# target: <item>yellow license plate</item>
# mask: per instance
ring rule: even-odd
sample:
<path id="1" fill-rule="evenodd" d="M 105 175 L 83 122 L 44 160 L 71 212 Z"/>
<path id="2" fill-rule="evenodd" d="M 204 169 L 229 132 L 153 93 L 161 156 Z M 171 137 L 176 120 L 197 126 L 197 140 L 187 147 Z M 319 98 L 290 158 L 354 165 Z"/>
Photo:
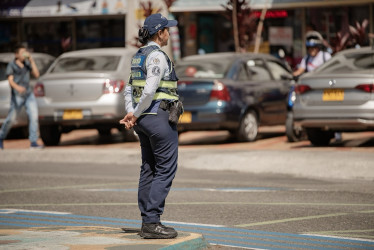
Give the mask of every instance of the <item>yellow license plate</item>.
<path id="1" fill-rule="evenodd" d="M 185 112 L 180 116 L 179 121 L 179 123 L 191 123 L 192 121 L 192 116 L 191 112 Z"/>
<path id="2" fill-rule="evenodd" d="M 83 119 L 83 115 L 82 110 L 65 110 L 63 114 L 63 118 L 64 120 L 68 120 Z"/>
<path id="3" fill-rule="evenodd" d="M 325 89 L 323 93 L 322 100 L 325 101 L 343 101 L 344 99 L 344 90 L 342 89 Z"/>

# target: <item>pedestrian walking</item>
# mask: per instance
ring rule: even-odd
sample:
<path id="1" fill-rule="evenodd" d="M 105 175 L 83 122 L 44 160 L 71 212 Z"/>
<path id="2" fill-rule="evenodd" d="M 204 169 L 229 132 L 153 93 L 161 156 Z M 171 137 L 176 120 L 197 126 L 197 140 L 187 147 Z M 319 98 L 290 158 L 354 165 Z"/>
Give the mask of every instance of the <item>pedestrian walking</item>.
<path id="1" fill-rule="evenodd" d="M 36 79 L 39 77 L 39 72 L 30 52 L 28 52 L 25 47 L 21 45 L 17 45 L 15 49 L 15 59 L 8 64 L 6 70 L 6 75 L 11 87 L 11 98 L 10 109 L 0 131 L 0 149 L 4 149 L 3 142 L 8 134 L 18 114 L 22 107 L 25 107 L 29 122 L 29 132 L 30 148 L 41 148 L 44 146 L 38 145 L 37 141 L 39 137 L 38 132 L 39 128 L 38 119 L 38 109 L 36 100 L 31 86 L 30 85 L 30 71 Z"/>
<path id="2" fill-rule="evenodd" d="M 173 228 L 162 225 L 159 217 L 163 214 L 166 199 L 176 173 L 178 156 L 178 137 L 177 124 L 179 116 L 183 109 L 177 93 L 177 77 L 172 63 L 167 54 L 162 51 L 161 47 L 166 46 L 169 38 L 169 27 L 176 26 L 178 21 L 168 20 L 160 14 L 153 14 L 146 18 L 144 25 L 139 31 L 139 41 L 144 44 L 133 57 L 131 63 L 131 73 L 129 82 L 125 89 L 125 104 L 127 115 L 119 122 L 129 129 L 134 128 L 139 137 L 142 157 L 138 191 L 138 203 L 142 218 L 142 226 L 140 236 L 144 238 L 175 238 L 178 234 Z"/>

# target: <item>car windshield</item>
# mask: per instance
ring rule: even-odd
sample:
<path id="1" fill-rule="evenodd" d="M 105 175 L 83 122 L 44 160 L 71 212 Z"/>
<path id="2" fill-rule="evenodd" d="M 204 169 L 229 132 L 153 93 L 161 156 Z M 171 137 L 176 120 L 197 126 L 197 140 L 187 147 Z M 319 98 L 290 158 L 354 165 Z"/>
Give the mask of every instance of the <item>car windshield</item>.
<path id="1" fill-rule="evenodd" d="M 202 58 L 195 61 L 189 60 L 179 63 L 176 68 L 176 72 L 178 77 L 184 77 L 205 78 L 224 78 L 227 71 L 232 60 L 222 60 L 212 61 L 212 59 L 206 59 Z"/>
<path id="2" fill-rule="evenodd" d="M 0 81 L 6 80 L 7 79 L 6 75 L 6 71 L 7 65 L 9 63 L 1 62 L 0 63 Z"/>
<path id="3" fill-rule="evenodd" d="M 315 71 L 323 73 L 331 73 L 335 72 L 350 73 L 360 70 L 374 69 L 374 51 L 369 53 L 370 52 L 363 53 L 358 51 L 340 56 L 334 57 L 324 65 Z"/>
<path id="4" fill-rule="evenodd" d="M 114 71 L 116 70 L 120 60 L 120 56 L 88 56 L 86 57 L 71 57 L 63 58 L 59 59 L 51 71 L 51 72 L 56 73 L 68 72 L 79 71 Z"/>

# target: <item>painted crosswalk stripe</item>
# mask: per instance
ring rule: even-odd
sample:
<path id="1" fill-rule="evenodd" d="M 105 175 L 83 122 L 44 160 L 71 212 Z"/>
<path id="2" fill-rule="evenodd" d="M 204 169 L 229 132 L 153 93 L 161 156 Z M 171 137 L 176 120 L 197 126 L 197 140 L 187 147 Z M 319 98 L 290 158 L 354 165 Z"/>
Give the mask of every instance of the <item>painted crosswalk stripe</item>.
<path id="1" fill-rule="evenodd" d="M 164 222 L 164 224 L 175 227 L 177 231 L 203 234 L 209 243 L 213 244 L 254 249 L 281 249 L 287 248 L 310 249 L 374 249 L 374 241 L 362 239 L 351 239 L 328 236 L 307 235 L 253 230 L 242 228 L 228 227 L 217 225 L 198 224 L 178 222 Z M 29 227 L 34 227 L 47 226 L 51 225 L 56 226 L 93 226 L 97 225 L 111 227 L 125 227 L 140 228 L 141 220 L 133 220 L 104 217 L 77 215 L 66 213 L 20 210 L 12 209 L 0 209 L 0 226 Z"/>

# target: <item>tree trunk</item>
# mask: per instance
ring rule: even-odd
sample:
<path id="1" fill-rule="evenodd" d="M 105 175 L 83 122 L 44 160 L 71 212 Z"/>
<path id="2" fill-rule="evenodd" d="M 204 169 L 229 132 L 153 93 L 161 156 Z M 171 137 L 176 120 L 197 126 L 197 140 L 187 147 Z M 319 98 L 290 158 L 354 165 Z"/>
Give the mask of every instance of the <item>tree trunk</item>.
<path id="1" fill-rule="evenodd" d="M 239 38 L 238 26 L 237 17 L 237 0 L 234 0 L 233 3 L 232 19 L 233 23 L 234 38 L 235 46 L 235 51 L 238 52 L 240 51 Z"/>

